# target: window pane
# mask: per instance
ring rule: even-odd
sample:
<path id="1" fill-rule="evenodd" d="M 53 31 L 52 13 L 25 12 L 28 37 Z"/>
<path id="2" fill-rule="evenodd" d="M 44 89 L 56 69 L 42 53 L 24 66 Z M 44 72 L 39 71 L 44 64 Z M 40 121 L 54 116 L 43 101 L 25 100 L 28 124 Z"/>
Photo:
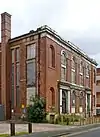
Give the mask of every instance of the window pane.
<path id="1" fill-rule="evenodd" d="M 20 77 L 19 64 L 20 63 L 17 63 L 16 68 L 16 83 L 18 87 L 19 85 Z"/>
<path id="2" fill-rule="evenodd" d="M 19 87 L 16 87 L 16 106 L 19 107 L 20 105 L 20 96 Z"/>
<path id="3" fill-rule="evenodd" d="M 12 52 L 12 63 L 14 63 L 14 50 L 10 51 Z"/>
<path id="4" fill-rule="evenodd" d="M 27 85 L 29 86 L 33 86 L 35 84 L 35 80 L 36 76 L 34 75 L 36 75 L 35 70 L 35 60 L 30 61 L 32 62 L 27 62 Z"/>
<path id="5" fill-rule="evenodd" d="M 35 44 L 34 44 L 27 46 L 27 59 L 30 59 L 35 58 L 36 54 L 36 48 Z"/>
<path id="6" fill-rule="evenodd" d="M 19 48 L 17 48 L 16 51 L 16 61 L 19 62 Z"/>
<path id="7" fill-rule="evenodd" d="M 75 69 L 76 64 L 75 61 L 75 57 L 73 57 L 72 60 L 72 69 Z"/>
<path id="8" fill-rule="evenodd" d="M 72 71 L 72 77 L 71 75 L 72 83 L 75 83 L 75 72 Z"/>
<path id="9" fill-rule="evenodd" d="M 34 43 L 32 46 L 31 44 L 31 58 L 35 58 L 35 57 L 36 49 L 35 51 L 36 47 Z"/>
<path id="10" fill-rule="evenodd" d="M 30 59 L 31 57 L 31 47 L 29 46 L 27 46 L 27 59 Z"/>
<path id="11" fill-rule="evenodd" d="M 72 98 L 71 96 L 72 104 L 71 102 L 72 106 L 75 106 L 75 95 L 73 91 L 72 93 Z"/>
<path id="12" fill-rule="evenodd" d="M 90 94 L 87 94 L 87 110 L 89 113 L 90 109 Z"/>
<path id="13" fill-rule="evenodd" d="M 83 75 L 80 75 L 80 85 L 83 85 Z"/>
<path id="14" fill-rule="evenodd" d="M 62 67 L 61 68 L 61 78 L 62 80 L 66 80 L 66 68 Z"/>
<path id="15" fill-rule="evenodd" d="M 66 67 L 66 57 L 64 53 L 61 55 L 61 64 L 65 65 Z"/>

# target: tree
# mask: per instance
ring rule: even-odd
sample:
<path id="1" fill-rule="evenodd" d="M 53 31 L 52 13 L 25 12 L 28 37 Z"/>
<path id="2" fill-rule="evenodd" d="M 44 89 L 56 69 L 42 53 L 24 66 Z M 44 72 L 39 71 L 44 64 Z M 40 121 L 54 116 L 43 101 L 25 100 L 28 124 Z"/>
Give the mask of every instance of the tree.
<path id="1" fill-rule="evenodd" d="M 45 109 L 46 103 L 44 98 L 36 96 L 37 97 L 33 97 L 33 95 L 30 100 L 31 100 L 32 104 L 28 106 L 30 107 L 27 108 L 27 117 L 29 122 L 40 123 L 45 121 L 46 117 L 46 113 Z"/>

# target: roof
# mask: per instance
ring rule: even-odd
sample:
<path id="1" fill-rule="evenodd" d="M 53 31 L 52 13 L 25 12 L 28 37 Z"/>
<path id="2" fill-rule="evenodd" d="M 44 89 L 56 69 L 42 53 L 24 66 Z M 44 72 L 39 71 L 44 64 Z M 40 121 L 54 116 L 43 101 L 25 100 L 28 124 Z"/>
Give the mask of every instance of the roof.
<path id="1" fill-rule="evenodd" d="M 35 30 L 32 30 L 28 33 L 24 34 L 14 38 L 10 39 L 9 42 L 13 42 L 19 40 L 20 40 L 26 37 L 26 38 L 30 36 L 39 34 L 45 32 L 46 32 L 50 35 L 51 35 L 56 39 L 66 46 L 67 47 L 68 47 L 79 54 L 80 55 L 82 56 L 87 60 L 93 64 L 97 66 L 98 65 L 96 61 L 88 56 L 85 52 L 84 52 L 78 47 L 69 41 L 64 40 L 64 39 L 57 34 L 57 32 L 46 25 L 43 26 L 36 29 L 38 30 L 33 31 Z"/>

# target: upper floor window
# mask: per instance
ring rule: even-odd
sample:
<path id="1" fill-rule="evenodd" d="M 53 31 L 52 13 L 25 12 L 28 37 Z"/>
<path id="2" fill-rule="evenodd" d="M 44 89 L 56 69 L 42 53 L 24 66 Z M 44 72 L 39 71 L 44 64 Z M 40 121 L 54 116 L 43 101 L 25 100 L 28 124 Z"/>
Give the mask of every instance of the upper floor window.
<path id="1" fill-rule="evenodd" d="M 51 61 L 51 66 L 54 67 L 55 67 L 55 50 L 53 46 L 51 44 L 50 47 L 50 51 L 51 55 L 50 53 Z"/>
<path id="2" fill-rule="evenodd" d="M 35 86 L 36 78 L 36 68 L 35 70 L 36 66 L 36 59 L 35 61 L 36 53 L 36 45 L 34 44 L 30 45 L 28 45 L 27 48 L 27 59 L 26 63 L 27 75 L 27 86 L 31 87 L 34 86 Z"/>
<path id="3" fill-rule="evenodd" d="M 72 83 L 76 83 L 76 75 L 77 77 L 76 70 L 76 60 L 74 56 L 72 58 L 72 66 L 71 77 L 71 81 Z"/>
<path id="4" fill-rule="evenodd" d="M 90 72 L 88 63 L 86 66 L 86 76 L 89 76 Z"/>
<path id="5" fill-rule="evenodd" d="M 84 62 L 80 61 L 80 73 L 83 73 L 83 63 Z"/>
<path id="6" fill-rule="evenodd" d="M 16 51 L 16 62 L 19 62 L 19 48 L 17 48 Z"/>
<path id="7" fill-rule="evenodd" d="M 72 69 L 76 70 L 75 69 L 76 65 L 75 59 L 76 60 L 74 56 L 72 58 Z"/>
<path id="8" fill-rule="evenodd" d="M 96 81 L 96 70 L 94 68 L 94 84 Z"/>
<path id="9" fill-rule="evenodd" d="M 61 55 L 61 64 L 65 66 L 66 68 L 66 60 L 67 62 L 66 58 L 66 54 L 63 50 L 63 53 Z"/>
<path id="10" fill-rule="evenodd" d="M 35 44 L 31 44 L 33 45 L 28 45 L 27 48 L 27 59 L 30 59 L 35 58 L 36 54 L 36 48 Z"/>
<path id="11" fill-rule="evenodd" d="M 12 54 L 12 63 L 14 63 L 14 61 L 15 57 L 14 59 L 15 54 L 15 50 L 13 50 L 15 49 L 11 50 Z"/>
<path id="12" fill-rule="evenodd" d="M 62 80 L 66 80 L 66 75 L 67 71 L 66 73 L 67 65 L 67 60 L 66 53 L 63 51 L 62 50 L 61 57 L 61 78 Z"/>

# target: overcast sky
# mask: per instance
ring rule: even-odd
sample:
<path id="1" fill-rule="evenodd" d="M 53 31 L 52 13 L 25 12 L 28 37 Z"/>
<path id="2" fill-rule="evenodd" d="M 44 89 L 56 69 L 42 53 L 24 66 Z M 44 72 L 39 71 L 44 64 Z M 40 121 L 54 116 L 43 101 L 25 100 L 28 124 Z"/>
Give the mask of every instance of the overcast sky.
<path id="1" fill-rule="evenodd" d="M 96 59 L 99 64 L 100 64 L 100 0 L 3 0 L 0 4 L 0 13 L 5 12 L 5 11 L 11 14 L 12 16 L 12 37 L 28 32 L 33 29 L 34 30 L 42 25 L 48 25 L 55 30 L 61 35 L 64 39 L 69 40 L 78 46 L 82 49 L 88 54 L 92 57 Z"/>

